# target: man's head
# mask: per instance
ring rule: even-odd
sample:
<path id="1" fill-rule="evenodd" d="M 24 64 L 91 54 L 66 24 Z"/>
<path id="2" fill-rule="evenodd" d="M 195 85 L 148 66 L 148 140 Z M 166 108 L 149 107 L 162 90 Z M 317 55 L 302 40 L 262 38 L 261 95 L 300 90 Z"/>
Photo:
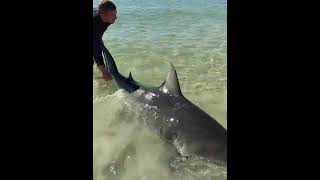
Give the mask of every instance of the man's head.
<path id="1" fill-rule="evenodd" d="M 109 0 L 101 0 L 99 5 L 98 10 L 100 16 L 103 22 L 106 23 L 113 24 L 117 18 L 117 12 L 115 4 Z"/>

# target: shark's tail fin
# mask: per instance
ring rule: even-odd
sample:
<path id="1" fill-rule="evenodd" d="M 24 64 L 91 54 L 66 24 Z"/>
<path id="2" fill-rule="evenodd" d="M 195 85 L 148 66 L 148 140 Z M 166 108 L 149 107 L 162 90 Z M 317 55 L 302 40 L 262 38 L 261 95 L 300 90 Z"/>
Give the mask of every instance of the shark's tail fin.
<path id="1" fill-rule="evenodd" d="M 117 67 L 113 58 L 109 51 L 103 46 L 102 48 L 104 60 L 106 65 L 108 66 L 106 67 L 109 73 L 114 76 L 115 75 L 117 75 L 119 73 Z"/>
<path id="2" fill-rule="evenodd" d="M 119 88 L 124 89 L 128 92 L 130 93 L 140 88 L 132 78 L 131 74 L 128 78 L 127 78 L 120 74 L 113 58 L 109 52 L 105 47 L 102 48 L 104 60 L 107 67 L 106 67 L 110 74 L 111 74 L 112 78 L 116 83 Z"/>

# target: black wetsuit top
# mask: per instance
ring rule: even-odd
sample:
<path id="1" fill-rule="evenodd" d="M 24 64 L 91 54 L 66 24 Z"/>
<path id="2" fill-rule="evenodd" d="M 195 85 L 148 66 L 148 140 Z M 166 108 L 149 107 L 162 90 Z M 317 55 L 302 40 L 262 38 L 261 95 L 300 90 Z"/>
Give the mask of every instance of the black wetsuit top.
<path id="1" fill-rule="evenodd" d="M 93 60 L 94 59 L 93 64 L 95 60 L 97 65 L 103 65 L 105 64 L 103 59 L 102 52 L 104 52 L 107 58 L 112 58 L 112 56 L 104 45 L 102 38 L 103 34 L 107 29 L 110 24 L 103 23 L 97 11 L 97 8 L 93 8 Z"/>

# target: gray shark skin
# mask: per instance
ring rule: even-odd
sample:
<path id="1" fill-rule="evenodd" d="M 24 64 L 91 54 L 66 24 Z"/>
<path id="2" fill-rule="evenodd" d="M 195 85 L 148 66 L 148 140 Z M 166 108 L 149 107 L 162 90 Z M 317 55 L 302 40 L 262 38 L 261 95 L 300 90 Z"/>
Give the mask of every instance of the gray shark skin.
<path id="1" fill-rule="evenodd" d="M 109 71 L 118 88 L 127 91 L 134 101 L 142 105 L 145 111 L 153 111 L 157 114 L 146 121 L 147 126 L 157 133 L 161 138 L 174 145 L 181 156 L 188 157 L 197 157 L 204 158 L 216 164 L 225 165 L 227 164 L 227 130 L 209 115 L 184 97 L 181 91 L 176 71 L 172 63 L 170 63 L 170 71 L 166 79 L 162 85 L 158 87 L 147 87 L 132 79 L 131 72 L 128 77 L 125 77 L 118 72 L 116 65 L 111 55 L 105 53 L 104 57 L 108 66 Z M 109 55 L 109 59 L 105 56 Z"/>

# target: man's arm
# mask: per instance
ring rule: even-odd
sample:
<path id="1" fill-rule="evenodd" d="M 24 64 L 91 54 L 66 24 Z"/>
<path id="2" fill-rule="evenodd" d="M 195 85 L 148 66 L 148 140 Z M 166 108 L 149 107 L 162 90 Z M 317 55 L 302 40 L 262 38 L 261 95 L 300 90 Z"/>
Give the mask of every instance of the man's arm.
<path id="1" fill-rule="evenodd" d="M 98 68 L 102 74 L 103 78 L 106 80 L 110 80 L 112 79 L 106 68 L 106 66 L 105 66 L 102 54 L 102 48 L 100 47 L 105 46 L 99 42 L 94 42 L 93 54 L 95 62 L 96 62 Z"/>
<path id="2" fill-rule="evenodd" d="M 108 62 L 114 62 L 114 60 L 111 54 L 104 44 L 100 47 L 102 47 L 102 52 L 103 52 L 105 56 L 104 57 L 106 58 L 106 62 L 105 63 L 107 67 L 107 71 L 110 72 L 110 68 Z"/>

